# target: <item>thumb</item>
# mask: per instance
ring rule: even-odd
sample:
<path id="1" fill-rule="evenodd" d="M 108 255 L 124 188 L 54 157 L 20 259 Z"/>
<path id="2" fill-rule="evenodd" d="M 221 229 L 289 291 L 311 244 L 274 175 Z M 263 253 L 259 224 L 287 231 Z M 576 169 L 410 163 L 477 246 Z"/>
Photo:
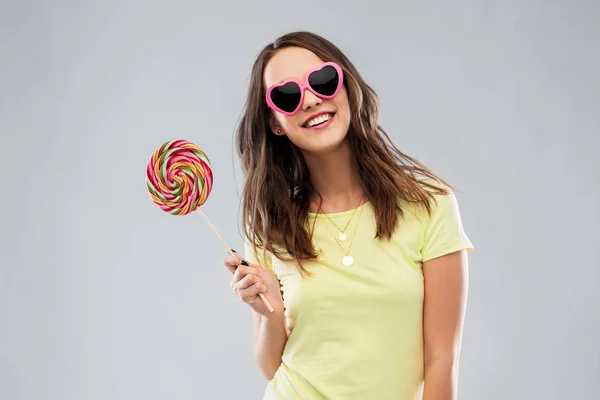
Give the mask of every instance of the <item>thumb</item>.
<path id="1" fill-rule="evenodd" d="M 233 256 L 240 265 L 249 266 L 250 266 L 248 262 L 243 259 L 237 252 L 236 250 L 232 249 L 230 249 L 233 254 Z"/>

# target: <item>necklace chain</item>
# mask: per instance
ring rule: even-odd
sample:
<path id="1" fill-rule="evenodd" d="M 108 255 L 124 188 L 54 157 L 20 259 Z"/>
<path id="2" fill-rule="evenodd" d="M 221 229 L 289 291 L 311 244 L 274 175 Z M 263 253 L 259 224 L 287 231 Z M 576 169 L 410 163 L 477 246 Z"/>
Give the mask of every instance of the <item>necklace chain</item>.
<path id="1" fill-rule="evenodd" d="M 354 258 L 350 254 L 351 249 L 355 238 L 357 230 L 362 214 L 364 207 L 364 203 L 360 206 L 356 207 L 352 215 L 353 216 L 357 209 L 359 208 L 361 209 L 359 215 L 353 234 L 352 238 L 349 245 L 348 250 L 345 250 L 340 241 L 331 231 L 327 225 L 327 229 L 334 239 L 345 255 L 342 259 L 342 264 L 347 267 L 352 266 L 354 262 Z M 322 209 L 319 204 L 319 210 L 325 214 L 330 221 L 335 225 L 329 217 Z M 349 225 L 349 221 L 346 225 L 346 229 Z M 350 220 L 353 218 L 351 217 Z"/>
<path id="2" fill-rule="evenodd" d="M 337 229 L 340 233 L 338 237 L 339 240 L 343 242 L 347 239 L 347 236 L 346 231 L 356 212 L 362 202 L 363 198 L 362 197 L 360 203 L 354 209 L 351 216 L 342 230 L 339 226 L 331 219 L 327 213 L 325 213 L 321 207 L 321 205 L 319 202 L 319 209 L 326 217 Z"/>

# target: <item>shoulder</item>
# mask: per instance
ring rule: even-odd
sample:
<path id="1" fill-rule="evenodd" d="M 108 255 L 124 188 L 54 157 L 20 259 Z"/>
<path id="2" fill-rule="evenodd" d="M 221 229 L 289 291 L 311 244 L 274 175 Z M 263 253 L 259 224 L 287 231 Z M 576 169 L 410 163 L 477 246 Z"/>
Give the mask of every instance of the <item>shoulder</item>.
<path id="1" fill-rule="evenodd" d="M 417 203 L 413 202 L 401 201 L 400 206 L 403 212 L 411 214 L 421 219 L 428 220 L 440 214 L 450 213 L 455 212 L 458 208 L 458 202 L 453 189 L 448 185 L 441 181 L 430 178 L 420 178 L 419 183 L 421 188 L 428 196 L 424 201 Z"/>
<path id="2" fill-rule="evenodd" d="M 454 191 L 452 188 L 440 182 L 434 182 L 435 185 L 441 189 L 439 190 L 435 190 L 428 187 L 425 189 L 430 192 L 432 196 L 430 204 L 431 210 L 431 217 L 449 214 L 454 214 L 459 213 L 458 200 Z"/>
<path id="3" fill-rule="evenodd" d="M 260 246 L 255 245 L 250 241 L 246 239 L 244 242 L 244 256 L 246 260 L 252 263 L 261 265 L 266 267 L 271 265 L 272 260 L 272 256 L 270 252 L 266 251 Z"/>
<path id="4" fill-rule="evenodd" d="M 272 253 L 266 250 L 261 246 L 253 244 L 252 242 L 247 239 L 244 242 L 244 258 L 249 262 L 253 264 L 260 265 L 277 278 L 277 275 L 274 270 L 273 265 L 273 259 L 274 257 Z"/>
<path id="5" fill-rule="evenodd" d="M 472 250 L 472 245 L 463 228 L 463 223 L 457 197 L 453 189 L 439 181 L 430 180 L 424 184 L 424 188 L 431 193 L 431 198 L 429 210 L 424 205 L 420 205 L 416 211 L 421 227 L 422 252 L 424 260 L 434 258 L 452 251 L 463 249 Z"/>

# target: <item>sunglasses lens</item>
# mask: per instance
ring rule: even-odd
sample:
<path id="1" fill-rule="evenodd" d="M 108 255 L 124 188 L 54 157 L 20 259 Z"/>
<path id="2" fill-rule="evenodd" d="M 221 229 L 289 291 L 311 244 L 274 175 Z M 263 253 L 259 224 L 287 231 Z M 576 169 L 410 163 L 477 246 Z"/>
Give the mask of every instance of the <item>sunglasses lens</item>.
<path id="1" fill-rule="evenodd" d="M 308 80 L 311 87 L 318 93 L 325 96 L 332 96 L 335 92 L 338 87 L 339 81 L 339 77 L 336 69 L 332 66 L 329 65 L 319 70 L 314 72 L 310 75 Z"/>
<path id="2" fill-rule="evenodd" d="M 286 84 L 273 89 L 270 94 L 271 100 L 277 107 L 286 112 L 293 112 L 298 106 L 301 98 L 301 94 L 299 86 L 295 82 L 290 82 Z"/>

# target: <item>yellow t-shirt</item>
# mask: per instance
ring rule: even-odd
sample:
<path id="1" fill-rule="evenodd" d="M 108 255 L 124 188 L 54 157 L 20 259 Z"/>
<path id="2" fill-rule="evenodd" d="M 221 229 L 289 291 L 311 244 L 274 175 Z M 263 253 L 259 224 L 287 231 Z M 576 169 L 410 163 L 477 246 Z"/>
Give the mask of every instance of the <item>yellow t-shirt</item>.
<path id="1" fill-rule="evenodd" d="M 343 242 L 335 242 L 340 232 L 336 226 L 343 229 L 354 210 L 329 215 L 334 224 L 322 214 L 311 214 L 309 223 L 315 222 L 313 241 L 322 254 L 317 262 L 304 262 L 303 266 L 314 276 L 302 278 L 294 262 L 284 262 L 271 255 L 262 264 L 279 279 L 282 286 L 287 328 L 291 331 L 282 356 L 282 362 L 273 379 L 268 383 L 263 400 L 413 400 L 421 397 L 424 368 L 423 361 L 423 323 L 422 319 L 424 292 L 422 262 L 463 249 L 470 251 L 473 247 L 463 229 L 455 195 L 436 196 L 438 204 L 432 204 L 432 216 L 428 215 L 425 207 L 414 205 L 403 205 L 404 214 L 391 241 L 375 239 L 376 222 L 371 202 L 358 207 L 346 231 L 348 238 Z M 341 262 L 352 240 L 351 254 L 355 263 L 347 268 Z M 244 256 L 253 263 L 259 263 L 262 254 L 257 257 L 247 243 Z"/>

